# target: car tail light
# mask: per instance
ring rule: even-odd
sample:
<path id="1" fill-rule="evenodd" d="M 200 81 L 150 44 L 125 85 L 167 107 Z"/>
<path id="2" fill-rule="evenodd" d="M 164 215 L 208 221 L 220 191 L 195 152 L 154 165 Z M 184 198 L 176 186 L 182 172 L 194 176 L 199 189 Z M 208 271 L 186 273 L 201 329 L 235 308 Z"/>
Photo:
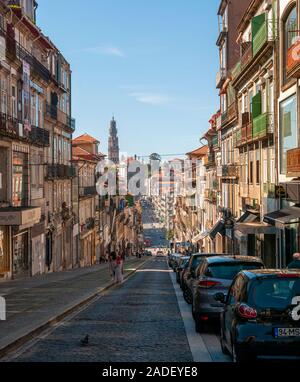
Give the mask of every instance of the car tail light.
<path id="1" fill-rule="evenodd" d="M 222 284 L 219 282 L 206 280 L 203 280 L 199 281 L 198 285 L 202 288 L 209 289 Z"/>
<path id="2" fill-rule="evenodd" d="M 252 308 L 245 304 L 241 304 L 238 309 L 238 314 L 239 312 L 240 317 L 247 319 L 253 319 L 257 318 L 257 311 L 253 308 Z"/>

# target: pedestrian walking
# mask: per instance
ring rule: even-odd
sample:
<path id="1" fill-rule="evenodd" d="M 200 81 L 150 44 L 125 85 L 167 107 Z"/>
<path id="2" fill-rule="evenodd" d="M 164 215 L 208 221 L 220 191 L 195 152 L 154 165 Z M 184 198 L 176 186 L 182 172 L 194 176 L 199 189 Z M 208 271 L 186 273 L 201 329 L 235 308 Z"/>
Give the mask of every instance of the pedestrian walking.
<path id="1" fill-rule="evenodd" d="M 110 275 L 113 281 L 115 281 L 115 268 L 116 254 L 115 252 L 111 252 L 109 255 L 108 260 L 109 265 L 109 269 Z"/>
<path id="2" fill-rule="evenodd" d="M 300 269 L 300 253 L 295 253 L 293 256 L 293 261 L 288 265 L 288 269 Z"/>
<path id="3" fill-rule="evenodd" d="M 120 284 L 122 283 L 124 279 L 123 274 L 124 271 L 123 266 L 124 262 L 121 255 L 119 254 L 118 254 L 115 259 L 114 262 L 114 280 L 116 284 Z"/>

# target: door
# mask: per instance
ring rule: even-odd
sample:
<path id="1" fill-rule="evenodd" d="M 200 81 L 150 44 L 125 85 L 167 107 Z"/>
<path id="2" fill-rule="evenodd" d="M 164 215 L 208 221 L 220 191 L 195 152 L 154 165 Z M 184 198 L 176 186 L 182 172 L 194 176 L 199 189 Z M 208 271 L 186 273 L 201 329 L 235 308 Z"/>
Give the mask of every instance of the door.
<path id="1" fill-rule="evenodd" d="M 13 274 L 14 278 L 20 277 L 29 276 L 29 268 L 28 245 L 28 234 L 27 232 L 14 236 L 13 239 Z"/>

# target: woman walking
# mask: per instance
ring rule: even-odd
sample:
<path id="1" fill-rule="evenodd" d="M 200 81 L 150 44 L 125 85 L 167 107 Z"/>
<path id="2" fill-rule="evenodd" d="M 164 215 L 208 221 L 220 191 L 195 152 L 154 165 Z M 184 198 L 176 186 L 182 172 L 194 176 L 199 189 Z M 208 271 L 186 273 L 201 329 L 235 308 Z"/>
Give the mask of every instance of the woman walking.
<path id="1" fill-rule="evenodd" d="M 109 263 L 109 271 L 113 281 L 115 281 L 115 268 L 116 254 L 115 252 L 111 252 L 108 259 Z"/>
<path id="2" fill-rule="evenodd" d="M 118 253 L 114 262 L 115 268 L 114 266 L 115 274 L 114 272 L 115 278 L 115 282 L 116 284 L 120 284 L 123 283 L 124 278 L 123 275 L 123 260 L 121 255 L 119 254 Z"/>

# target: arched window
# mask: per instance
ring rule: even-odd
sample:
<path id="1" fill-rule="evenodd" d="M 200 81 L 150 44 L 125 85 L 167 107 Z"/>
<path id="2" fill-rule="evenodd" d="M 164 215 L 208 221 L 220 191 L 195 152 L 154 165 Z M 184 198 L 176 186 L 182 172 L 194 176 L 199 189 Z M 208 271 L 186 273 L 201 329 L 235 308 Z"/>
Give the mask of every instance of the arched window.
<path id="1" fill-rule="evenodd" d="M 284 20 L 284 77 L 286 81 L 287 73 L 288 57 L 289 51 L 295 42 L 298 37 L 299 39 L 299 32 L 297 29 L 297 10 L 296 5 L 294 5 L 286 16 Z"/>

